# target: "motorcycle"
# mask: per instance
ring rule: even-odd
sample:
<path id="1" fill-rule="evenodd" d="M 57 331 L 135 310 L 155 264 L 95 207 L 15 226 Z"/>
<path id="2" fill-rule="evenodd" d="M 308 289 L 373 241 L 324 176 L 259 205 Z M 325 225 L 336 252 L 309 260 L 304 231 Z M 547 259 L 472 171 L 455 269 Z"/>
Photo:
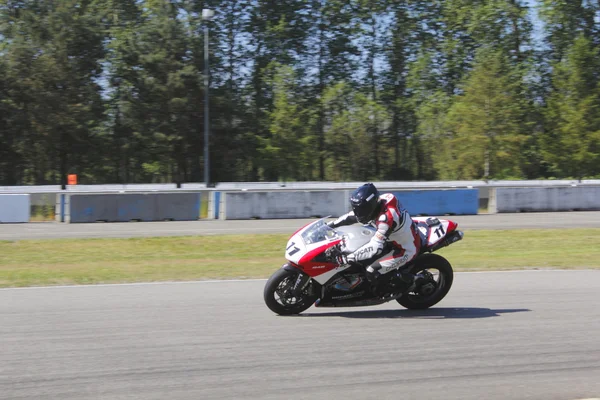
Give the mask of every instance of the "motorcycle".
<path id="1" fill-rule="evenodd" d="M 436 304 L 446 296 L 453 284 L 453 270 L 451 265 L 445 258 L 433 252 L 463 239 L 463 232 L 457 230 L 458 224 L 450 220 L 427 217 L 412 217 L 421 239 L 422 245 L 419 253 L 413 261 L 401 268 L 403 273 L 392 271 L 380 276 L 375 289 L 367 278 L 364 265 L 353 263 L 341 265 L 336 262 L 336 256 L 342 252 L 352 252 L 369 242 L 377 230 L 369 225 L 356 225 L 344 226 L 334 229 L 326 225 L 326 217 L 314 221 L 301 228 L 292 235 L 288 241 L 285 251 L 287 262 L 270 277 L 264 286 L 264 301 L 269 309 L 278 315 L 290 315 L 299 314 L 311 307 L 353 307 L 378 305 L 394 300 L 407 309 L 426 309 Z M 412 277 L 412 283 L 406 283 L 406 276 Z M 347 282 L 355 282 L 351 287 Z"/>

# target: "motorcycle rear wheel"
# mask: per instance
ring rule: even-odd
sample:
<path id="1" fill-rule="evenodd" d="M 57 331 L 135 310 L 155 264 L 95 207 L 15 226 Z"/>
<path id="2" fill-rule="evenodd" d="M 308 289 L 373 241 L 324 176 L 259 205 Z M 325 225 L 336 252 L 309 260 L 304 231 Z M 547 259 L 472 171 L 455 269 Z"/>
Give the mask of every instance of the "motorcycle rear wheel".
<path id="1" fill-rule="evenodd" d="M 292 315 L 301 313 L 313 305 L 313 304 L 319 296 L 310 294 L 310 281 L 307 286 L 297 298 L 292 292 L 296 280 L 301 272 L 287 269 L 281 268 L 272 275 L 267 282 L 264 289 L 264 300 L 269 309 L 279 315 Z"/>
<path id="2" fill-rule="evenodd" d="M 426 254 L 417 259 L 410 272 L 417 275 L 421 274 L 424 277 L 423 282 L 418 285 L 414 292 L 406 293 L 396 300 L 399 304 L 408 309 L 427 309 L 441 301 L 448 294 L 453 282 L 453 270 L 449 262 L 442 256 L 435 254 Z M 439 272 L 437 281 L 434 279 L 434 275 L 428 270 L 436 270 Z"/>

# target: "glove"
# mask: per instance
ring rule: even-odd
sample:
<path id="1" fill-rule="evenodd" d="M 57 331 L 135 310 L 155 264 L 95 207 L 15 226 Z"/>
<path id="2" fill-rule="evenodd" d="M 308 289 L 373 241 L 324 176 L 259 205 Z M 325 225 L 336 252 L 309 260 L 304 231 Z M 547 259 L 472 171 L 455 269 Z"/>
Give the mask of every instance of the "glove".
<path id="1" fill-rule="evenodd" d="M 330 262 L 338 262 L 338 256 L 341 255 L 341 252 L 338 245 L 335 245 L 325 251 L 325 255 L 327 260 Z"/>
<path id="2" fill-rule="evenodd" d="M 327 226 L 331 228 L 335 228 L 335 220 L 331 221 L 330 221 L 326 223 Z"/>
<path id="3" fill-rule="evenodd" d="M 336 256 L 336 262 L 340 265 L 344 265 L 348 264 L 348 260 L 347 256 L 343 254 L 340 254 Z"/>
<path id="4" fill-rule="evenodd" d="M 355 261 L 355 257 L 352 253 L 347 255 L 345 254 L 340 254 L 336 256 L 336 262 L 341 265 L 345 265 Z"/>

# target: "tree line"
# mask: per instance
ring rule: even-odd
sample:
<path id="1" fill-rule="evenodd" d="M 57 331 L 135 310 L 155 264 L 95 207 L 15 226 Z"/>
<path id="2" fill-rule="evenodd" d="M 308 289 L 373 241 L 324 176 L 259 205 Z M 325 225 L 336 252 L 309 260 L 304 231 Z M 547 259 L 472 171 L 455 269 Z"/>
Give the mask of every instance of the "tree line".
<path id="1" fill-rule="evenodd" d="M 0 185 L 65 183 L 67 174 L 78 174 L 80 183 L 197 182 L 204 181 L 204 28 L 208 23 L 210 47 L 210 181 L 363 180 L 516 179 L 600 177 L 600 5 L 597 0 L 305 0 L 60 0 L 0 0 Z M 203 8 L 216 10 L 212 21 L 202 21 Z"/>

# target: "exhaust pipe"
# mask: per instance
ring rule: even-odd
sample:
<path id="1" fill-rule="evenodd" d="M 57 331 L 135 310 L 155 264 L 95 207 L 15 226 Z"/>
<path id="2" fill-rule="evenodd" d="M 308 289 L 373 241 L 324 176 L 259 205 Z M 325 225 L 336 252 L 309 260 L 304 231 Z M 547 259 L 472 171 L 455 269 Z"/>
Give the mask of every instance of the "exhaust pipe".
<path id="1" fill-rule="evenodd" d="M 430 248 L 430 252 L 433 252 L 463 239 L 464 233 L 461 231 L 455 231 L 444 239 L 434 246 Z"/>

